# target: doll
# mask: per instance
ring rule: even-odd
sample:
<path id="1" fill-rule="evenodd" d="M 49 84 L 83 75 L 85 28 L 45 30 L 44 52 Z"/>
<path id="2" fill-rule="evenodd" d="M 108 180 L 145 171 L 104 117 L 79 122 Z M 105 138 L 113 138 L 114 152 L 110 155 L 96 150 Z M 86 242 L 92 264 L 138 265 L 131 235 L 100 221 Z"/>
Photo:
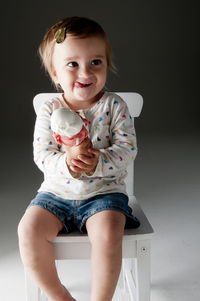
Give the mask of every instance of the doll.
<path id="1" fill-rule="evenodd" d="M 58 144 L 62 145 L 63 144 L 67 146 L 71 146 L 78 145 L 86 138 L 88 137 L 88 131 L 86 128 L 88 124 L 88 120 L 82 117 L 77 113 L 66 108 L 62 107 L 63 108 L 55 109 L 51 117 L 51 128 L 53 132 L 53 136 Z"/>

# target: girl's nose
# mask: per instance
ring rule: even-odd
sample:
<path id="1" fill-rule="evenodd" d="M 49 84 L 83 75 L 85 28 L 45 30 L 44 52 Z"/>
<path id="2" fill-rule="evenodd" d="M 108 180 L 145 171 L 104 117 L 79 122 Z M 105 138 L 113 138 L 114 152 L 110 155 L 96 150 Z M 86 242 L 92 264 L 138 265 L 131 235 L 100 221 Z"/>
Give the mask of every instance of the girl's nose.
<path id="1" fill-rule="evenodd" d="M 86 65 L 85 65 L 81 67 L 80 70 L 80 74 L 79 75 L 83 77 L 87 77 L 91 76 L 92 73 L 91 70 L 90 66 Z"/>

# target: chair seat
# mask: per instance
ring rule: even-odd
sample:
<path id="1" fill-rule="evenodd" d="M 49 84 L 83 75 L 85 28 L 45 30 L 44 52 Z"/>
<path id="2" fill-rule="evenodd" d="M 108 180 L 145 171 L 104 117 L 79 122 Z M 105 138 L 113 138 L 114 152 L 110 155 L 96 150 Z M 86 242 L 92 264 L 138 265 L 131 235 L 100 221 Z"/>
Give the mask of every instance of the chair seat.
<path id="1" fill-rule="evenodd" d="M 87 234 L 82 234 L 78 231 L 74 231 L 68 234 L 60 234 L 54 239 L 53 243 L 55 254 L 55 260 L 70 259 L 89 259 L 90 257 L 91 248 L 89 240 Z M 136 256 L 136 249 L 135 242 L 139 240 L 145 240 L 150 239 L 153 234 L 153 230 L 151 225 L 145 215 L 139 204 L 134 197 L 129 197 L 129 206 L 134 208 L 134 215 L 139 219 L 141 223 L 140 227 L 133 229 L 125 229 L 123 239 L 123 258 L 132 258 Z"/>

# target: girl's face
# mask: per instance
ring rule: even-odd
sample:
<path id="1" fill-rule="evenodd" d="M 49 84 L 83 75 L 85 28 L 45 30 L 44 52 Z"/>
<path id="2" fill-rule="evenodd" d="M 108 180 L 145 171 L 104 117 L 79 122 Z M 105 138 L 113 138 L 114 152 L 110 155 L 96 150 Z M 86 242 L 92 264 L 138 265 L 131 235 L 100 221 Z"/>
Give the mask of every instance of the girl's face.
<path id="1" fill-rule="evenodd" d="M 68 36 L 62 43 L 55 45 L 53 56 L 53 65 L 52 76 L 55 83 L 60 84 L 64 92 L 64 95 L 67 101 L 71 106 L 72 109 L 81 109 L 88 108 L 98 100 L 99 94 L 105 86 L 107 75 L 107 68 L 106 49 L 105 42 L 99 37 L 77 38 Z"/>

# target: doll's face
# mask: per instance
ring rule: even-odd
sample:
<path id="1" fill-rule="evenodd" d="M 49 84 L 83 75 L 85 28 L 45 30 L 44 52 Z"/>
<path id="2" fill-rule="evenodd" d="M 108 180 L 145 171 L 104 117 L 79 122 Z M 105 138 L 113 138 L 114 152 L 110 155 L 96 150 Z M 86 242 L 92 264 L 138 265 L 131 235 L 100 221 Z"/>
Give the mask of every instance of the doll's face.
<path id="1" fill-rule="evenodd" d="M 62 107 L 53 111 L 53 113 L 51 117 L 51 128 L 53 131 L 54 132 L 62 136 L 66 136 L 70 138 L 79 133 L 81 130 L 84 124 L 83 120 L 81 118 L 78 114 L 73 111 L 69 110 L 66 108 Z"/>
<path id="2" fill-rule="evenodd" d="M 88 108 L 99 99 L 98 97 L 105 85 L 107 76 L 107 70 L 106 47 L 105 43 L 102 38 L 98 37 L 78 38 L 68 36 L 62 43 L 55 45 L 53 56 L 53 65 L 52 76 L 55 83 L 60 84 L 64 92 L 64 96 L 73 109 L 81 109 Z"/>

